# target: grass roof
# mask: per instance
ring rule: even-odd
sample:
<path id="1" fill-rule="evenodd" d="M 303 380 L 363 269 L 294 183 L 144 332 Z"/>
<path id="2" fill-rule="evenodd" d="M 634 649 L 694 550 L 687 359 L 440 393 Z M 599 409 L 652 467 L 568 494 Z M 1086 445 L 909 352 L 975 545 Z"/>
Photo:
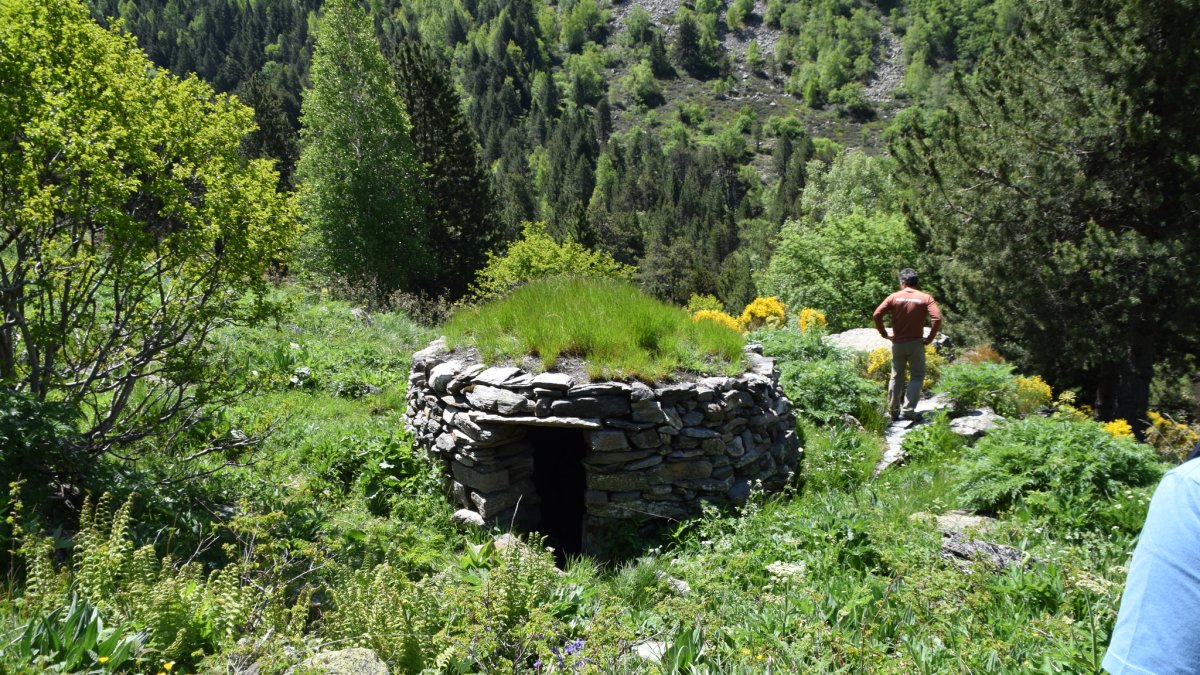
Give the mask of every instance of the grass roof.
<path id="1" fill-rule="evenodd" d="M 530 282 L 502 299 L 458 311 L 445 327 L 449 347 L 474 346 L 486 364 L 507 360 L 518 362 L 530 356 L 540 359 L 542 369 L 551 370 L 560 357 L 577 357 L 584 360 L 590 379 L 638 379 L 649 382 L 670 379 L 681 373 L 736 375 L 743 371 L 743 335 L 711 321 L 694 322 L 684 310 L 651 298 L 625 281 L 557 277 Z"/>

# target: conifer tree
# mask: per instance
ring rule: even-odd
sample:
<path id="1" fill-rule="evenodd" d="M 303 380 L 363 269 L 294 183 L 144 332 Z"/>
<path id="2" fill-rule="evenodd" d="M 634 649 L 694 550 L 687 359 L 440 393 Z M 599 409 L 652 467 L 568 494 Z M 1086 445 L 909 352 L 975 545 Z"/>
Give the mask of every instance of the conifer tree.
<path id="1" fill-rule="evenodd" d="M 249 159 L 269 158 L 275 160 L 280 176 L 281 189 L 292 188 L 293 175 L 299 152 L 295 131 L 289 122 L 283 106 L 283 95 L 263 74 L 258 73 L 242 83 L 238 90 L 239 99 L 254 110 L 254 120 L 257 128 L 243 139 L 241 151 Z"/>
<path id="2" fill-rule="evenodd" d="M 470 281 L 486 260 L 486 254 L 504 239 L 490 178 L 480 159 L 477 142 L 461 112 L 461 104 L 447 70 L 427 44 L 409 38 L 389 49 L 397 87 L 404 99 L 412 125 L 412 137 L 417 157 L 423 165 L 423 184 L 429 197 L 425 204 L 425 220 L 430 232 L 430 246 L 436 262 L 425 289 L 458 298 L 465 294 Z"/>
<path id="3" fill-rule="evenodd" d="M 959 78 L 946 115 L 924 123 L 915 115 L 906 120 L 907 132 L 893 147 L 912 190 L 911 216 L 949 309 L 968 313 L 1003 351 L 1060 387 L 1082 386 L 1093 398 L 1102 419 L 1125 418 L 1138 430 L 1143 428 L 1155 362 L 1195 351 L 1200 320 L 1200 137 L 1194 130 L 1200 111 L 1200 28 L 1193 3 L 1110 0 L 1064 0 L 1025 5 L 1026 34 L 1003 45 L 998 54 L 982 60 L 973 78 Z"/>
<path id="4" fill-rule="evenodd" d="M 320 235 L 322 256 L 333 270 L 355 281 L 375 281 L 383 291 L 415 289 L 427 278 L 432 260 L 429 251 L 421 168 L 414 154 L 410 121 L 375 36 L 371 21 L 353 0 L 333 0 L 326 5 L 312 63 L 312 88 L 305 92 L 302 107 L 302 153 L 297 173 L 303 182 L 301 202 L 305 217 Z"/>

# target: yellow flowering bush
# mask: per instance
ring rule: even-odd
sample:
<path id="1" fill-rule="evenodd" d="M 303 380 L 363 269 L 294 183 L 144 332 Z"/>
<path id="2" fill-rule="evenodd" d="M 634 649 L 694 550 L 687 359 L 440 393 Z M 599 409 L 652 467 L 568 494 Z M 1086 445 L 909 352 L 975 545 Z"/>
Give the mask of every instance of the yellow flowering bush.
<path id="1" fill-rule="evenodd" d="M 826 328 L 828 324 L 826 316 L 824 312 L 813 308 L 805 307 L 800 312 L 798 316 L 798 325 L 801 332 L 806 332 L 811 329 L 818 328 Z"/>
<path id="2" fill-rule="evenodd" d="M 776 327 L 783 326 L 786 320 L 786 309 L 783 303 L 775 296 L 765 298 L 759 297 L 746 306 L 739 320 L 742 329 L 747 331 L 754 330 L 763 326 Z"/>
<path id="3" fill-rule="evenodd" d="M 1148 416 L 1150 425 L 1146 432 L 1146 442 L 1152 446 L 1162 456 L 1177 460 L 1182 460 L 1200 439 L 1200 433 L 1195 429 L 1155 411 L 1149 411 Z"/>
<path id="4" fill-rule="evenodd" d="M 926 367 L 926 372 L 924 382 L 924 388 L 931 388 L 937 383 L 940 378 L 943 366 L 946 364 L 946 359 L 937 351 L 933 345 L 925 345 Z"/>
<path id="5" fill-rule="evenodd" d="M 886 382 L 890 376 L 891 370 L 891 359 L 892 361 L 891 349 L 887 347 L 881 347 L 872 351 L 868 356 L 866 361 L 865 372 L 867 379 L 880 382 Z"/>
<path id="6" fill-rule="evenodd" d="M 891 364 L 892 360 L 891 349 L 887 347 L 881 347 L 871 352 L 867 357 L 864 374 L 866 378 L 874 381 L 886 383 L 891 375 Z M 932 388 L 940 378 L 943 366 L 947 363 L 945 359 L 932 345 L 925 345 L 925 363 L 926 367 L 923 388 Z"/>
<path id="7" fill-rule="evenodd" d="M 1116 419 L 1103 424 L 1103 429 L 1116 438 L 1133 438 L 1133 431 L 1131 425 L 1124 419 Z"/>
<path id="8" fill-rule="evenodd" d="M 1018 414 L 1026 415 L 1050 404 L 1053 399 L 1052 389 L 1039 374 L 1031 377 L 1017 376 L 1016 381 L 1016 405 Z"/>
<path id="9" fill-rule="evenodd" d="M 696 312 L 692 315 L 692 321 L 697 322 L 704 320 L 712 321 L 727 327 L 733 330 L 740 332 L 742 329 L 738 321 L 730 315 L 720 310 L 703 309 Z"/>

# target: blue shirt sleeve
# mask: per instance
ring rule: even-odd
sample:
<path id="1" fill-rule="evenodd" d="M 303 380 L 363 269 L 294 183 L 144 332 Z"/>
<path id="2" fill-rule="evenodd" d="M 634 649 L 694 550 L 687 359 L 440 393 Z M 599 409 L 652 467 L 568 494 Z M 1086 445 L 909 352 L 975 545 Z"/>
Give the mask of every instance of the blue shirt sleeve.
<path id="1" fill-rule="evenodd" d="M 1200 460 L 1192 460 L 1167 473 L 1153 495 L 1145 524 L 1134 552 L 1114 631 L 1102 667 L 1114 675 L 1155 675 L 1200 674 L 1200 636 L 1197 632 L 1197 619 L 1200 615 Z"/>

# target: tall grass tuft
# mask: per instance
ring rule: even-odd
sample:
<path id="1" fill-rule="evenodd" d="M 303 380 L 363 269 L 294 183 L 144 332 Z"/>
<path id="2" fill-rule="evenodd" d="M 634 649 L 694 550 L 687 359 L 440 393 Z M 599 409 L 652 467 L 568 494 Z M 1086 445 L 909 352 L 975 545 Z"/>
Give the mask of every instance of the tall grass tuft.
<path id="1" fill-rule="evenodd" d="M 711 321 L 693 322 L 685 311 L 648 297 L 624 281 L 557 277 L 529 283 L 501 300 L 459 311 L 444 328 L 450 346 L 474 345 L 485 362 L 520 361 L 529 355 L 540 359 L 542 369 L 551 369 L 560 357 L 577 357 L 586 360 L 589 378 L 633 378 L 649 381 L 665 380 L 680 371 L 704 374 L 738 374 L 742 369 L 743 335 Z"/>

